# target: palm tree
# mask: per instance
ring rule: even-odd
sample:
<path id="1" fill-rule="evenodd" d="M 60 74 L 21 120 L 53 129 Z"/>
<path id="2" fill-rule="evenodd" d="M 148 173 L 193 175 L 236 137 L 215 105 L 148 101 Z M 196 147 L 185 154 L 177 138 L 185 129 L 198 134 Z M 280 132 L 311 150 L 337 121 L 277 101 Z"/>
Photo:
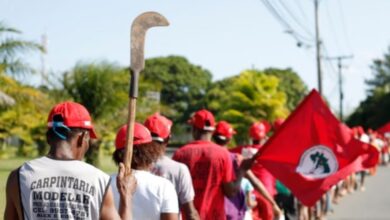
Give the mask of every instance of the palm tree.
<path id="1" fill-rule="evenodd" d="M 33 69 L 25 62 L 21 59 L 20 55 L 32 51 L 40 51 L 45 52 L 42 46 L 36 43 L 29 41 L 25 41 L 14 38 L 13 35 L 18 35 L 22 32 L 14 28 L 8 26 L 0 21 L 0 76 L 3 74 L 15 75 L 19 74 L 32 73 Z M 0 90 L 0 107 L 9 106 L 15 104 L 14 99 L 6 94 Z"/>
<path id="2" fill-rule="evenodd" d="M 30 73 L 34 70 L 25 62 L 21 59 L 20 55 L 24 54 L 28 52 L 36 51 L 40 51 L 44 52 L 44 48 L 40 44 L 33 42 L 29 41 L 25 41 L 14 38 L 13 35 L 18 35 L 22 32 L 14 28 L 8 26 L 3 22 L 0 21 L 0 74 L 6 73 L 12 75 L 23 73 Z"/>

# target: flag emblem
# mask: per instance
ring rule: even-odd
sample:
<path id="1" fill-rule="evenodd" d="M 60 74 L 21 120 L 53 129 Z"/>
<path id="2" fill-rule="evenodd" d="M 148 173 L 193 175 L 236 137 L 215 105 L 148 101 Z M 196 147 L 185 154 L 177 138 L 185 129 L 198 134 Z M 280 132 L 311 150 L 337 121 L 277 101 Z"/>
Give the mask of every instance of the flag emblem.
<path id="1" fill-rule="evenodd" d="M 334 173 L 338 170 L 338 163 L 336 158 L 331 149 L 323 145 L 317 145 L 310 148 L 303 153 L 300 159 L 300 161 L 296 171 L 305 177 L 315 179 L 320 178 L 324 178 Z"/>

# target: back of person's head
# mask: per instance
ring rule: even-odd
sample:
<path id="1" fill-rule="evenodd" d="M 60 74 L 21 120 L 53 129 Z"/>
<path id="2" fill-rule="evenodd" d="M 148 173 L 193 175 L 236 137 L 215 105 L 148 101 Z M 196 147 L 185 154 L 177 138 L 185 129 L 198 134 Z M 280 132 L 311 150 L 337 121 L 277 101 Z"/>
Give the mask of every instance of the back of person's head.
<path id="1" fill-rule="evenodd" d="M 160 154 L 160 146 L 156 144 L 156 143 L 152 141 L 152 137 L 150 132 L 145 126 L 141 124 L 136 122 L 134 125 L 133 151 L 131 168 L 136 169 L 141 169 L 145 168 L 149 166 L 159 158 Z M 124 125 L 118 130 L 115 141 L 115 145 L 116 149 L 113 154 L 113 160 L 118 164 L 124 161 L 124 156 L 125 148 L 127 144 L 127 125 Z"/>
<path id="2" fill-rule="evenodd" d="M 161 144 L 167 144 L 170 138 L 171 134 L 172 121 L 158 113 L 155 113 L 147 118 L 144 123 L 145 126 L 151 133 L 153 141 L 154 141 Z"/>
<path id="3" fill-rule="evenodd" d="M 210 139 L 212 133 L 215 129 L 215 119 L 213 114 L 207 110 L 203 109 L 198 111 L 192 116 L 188 122 L 188 123 L 192 125 L 194 138 L 196 139 L 203 135 L 208 134 L 210 134 Z"/>
<path id="4" fill-rule="evenodd" d="M 249 129 L 249 135 L 253 142 L 258 142 L 265 138 L 266 136 L 267 130 L 265 124 L 261 122 L 254 122 Z"/>
<path id="5" fill-rule="evenodd" d="M 82 132 L 88 132 L 90 138 L 97 138 L 96 133 L 93 126 L 90 115 L 88 111 L 85 107 L 78 103 L 68 101 L 55 105 L 49 113 L 47 127 L 48 125 L 47 137 L 49 145 L 51 145 L 59 141 L 69 141 L 79 133 Z"/>
<path id="6" fill-rule="evenodd" d="M 221 121 L 217 123 L 216 128 L 213 134 L 213 140 L 219 145 L 224 146 L 228 144 L 233 136 L 236 132 L 233 128 L 228 122 L 224 121 Z"/>

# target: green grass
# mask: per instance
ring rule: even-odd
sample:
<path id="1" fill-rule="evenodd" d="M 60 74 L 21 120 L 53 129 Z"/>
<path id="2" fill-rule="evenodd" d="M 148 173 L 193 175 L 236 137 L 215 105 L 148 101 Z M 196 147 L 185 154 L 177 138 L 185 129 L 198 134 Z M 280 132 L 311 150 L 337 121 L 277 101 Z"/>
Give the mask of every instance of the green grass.
<path id="1" fill-rule="evenodd" d="M 24 163 L 25 161 L 31 159 L 29 158 L 15 158 L 11 159 L 1 159 L 0 162 L 0 189 L 4 189 L 1 191 L 0 197 L 1 195 L 0 202 L 0 207 L 1 219 L 2 217 L 4 212 L 5 206 L 5 192 L 7 179 L 10 172 L 18 167 Z"/>
<path id="2" fill-rule="evenodd" d="M 27 158 L 18 157 L 11 159 L 0 159 L 0 189 L 4 189 L 0 191 L 0 220 L 1 218 L 2 220 L 5 207 L 5 195 L 6 183 L 9 173 L 14 169 L 15 169 L 21 165 L 26 161 L 31 160 L 31 158 Z M 107 173 L 110 174 L 117 172 L 117 168 L 115 164 L 112 160 L 110 156 L 106 155 L 100 157 L 100 168 L 101 169 Z"/>

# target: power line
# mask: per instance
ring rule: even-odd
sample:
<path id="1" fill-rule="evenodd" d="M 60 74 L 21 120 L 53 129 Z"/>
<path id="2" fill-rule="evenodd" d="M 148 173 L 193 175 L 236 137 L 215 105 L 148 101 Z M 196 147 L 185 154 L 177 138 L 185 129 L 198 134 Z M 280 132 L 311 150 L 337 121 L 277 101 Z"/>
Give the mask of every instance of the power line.
<path id="1" fill-rule="evenodd" d="M 343 86 L 342 67 L 343 69 L 342 61 L 346 59 L 351 59 L 354 57 L 351 55 L 344 55 L 342 56 L 328 57 L 325 59 L 330 60 L 337 60 L 338 64 L 338 73 L 339 81 L 338 79 L 339 89 L 339 118 L 342 122 L 343 120 L 343 98 L 344 100 Z"/>
<path id="2" fill-rule="evenodd" d="M 289 33 L 299 42 L 308 42 L 312 43 L 313 39 L 310 39 L 310 37 L 307 37 L 298 32 L 291 26 L 289 22 L 287 22 L 276 8 L 267 0 L 260 0 L 262 1 L 264 5 L 272 15 L 287 31 Z"/>
<path id="3" fill-rule="evenodd" d="M 282 6 L 284 9 L 290 16 L 295 22 L 299 26 L 310 36 L 313 37 L 313 33 L 307 28 L 308 27 L 304 25 L 298 20 L 300 19 L 297 19 L 295 15 L 283 1 L 284 0 L 279 0 L 279 2 Z"/>
<path id="4" fill-rule="evenodd" d="M 334 75 L 333 76 L 332 75 L 333 79 L 335 79 L 337 75 L 337 71 L 333 65 L 333 64 L 330 60 L 326 59 L 324 59 L 325 63 L 328 64 L 329 68 Z M 325 45 L 324 43 L 323 46 L 323 52 L 324 50 L 323 55 L 324 53 L 323 58 L 330 57 L 329 54 L 329 53 L 326 46 Z"/>
<path id="5" fill-rule="evenodd" d="M 337 35 L 335 30 L 336 30 L 334 25 L 332 17 L 329 11 L 329 5 L 328 3 L 326 8 L 327 16 L 329 23 L 329 27 L 330 25 L 329 29 L 331 32 L 331 34 L 333 37 L 334 42 L 336 47 L 339 52 L 341 52 L 340 49 L 340 45 L 338 40 L 337 39 Z"/>
<path id="6" fill-rule="evenodd" d="M 353 54 L 353 52 L 349 39 L 349 37 L 346 26 L 345 21 L 343 6 L 340 0 L 338 0 L 340 14 L 342 27 L 344 34 L 347 46 L 351 54 L 352 52 Z"/>
<path id="7" fill-rule="evenodd" d="M 295 1 L 296 4 L 295 4 L 298 8 L 304 19 L 308 20 L 308 18 L 306 14 L 303 9 L 302 4 L 301 6 L 300 0 Z"/>

